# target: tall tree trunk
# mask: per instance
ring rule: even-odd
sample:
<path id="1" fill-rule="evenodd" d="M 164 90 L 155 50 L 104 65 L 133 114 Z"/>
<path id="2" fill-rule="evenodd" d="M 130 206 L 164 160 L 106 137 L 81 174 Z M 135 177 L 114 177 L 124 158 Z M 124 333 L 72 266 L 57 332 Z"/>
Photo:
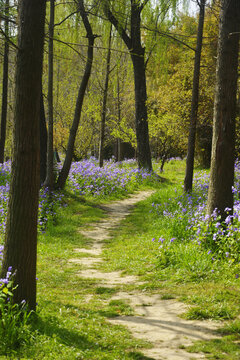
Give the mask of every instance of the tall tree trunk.
<path id="1" fill-rule="evenodd" d="M 53 46 L 54 28 L 55 6 L 55 0 L 50 0 L 50 12 L 49 31 L 48 54 L 48 133 L 47 156 L 47 172 L 45 181 L 44 186 L 48 187 L 50 191 L 53 189 L 54 183 L 54 163 L 53 152 L 54 154 L 53 145 L 53 59 L 54 51 Z"/>
<path id="2" fill-rule="evenodd" d="M 147 106 L 146 104 L 147 100 L 147 96 L 145 64 L 145 50 L 141 43 L 141 8 L 137 1 L 131 1 L 131 30 L 132 48 L 130 52 L 133 65 L 134 73 L 135 97 L 135 124 L 136 128 L 137 148 L 137 156 L 138 164 L 139 168 L 144 168 L 150 171 L 152 168 L 151 155 L 149 142 L 148 123 Z"/>
<path id="3" fill-rule="evenodd" d="M 121 116 L 121 107 L 120 90 L 120 85 L 119 72 L 117 72 L 117 112 L 118 116 L 117 121 L 118 121 L 118 125 L 120 128 Z M 117 139 L 117 152 L 116 161 L 119 162 L 121 161 L 121 139 L 119 136 Z"/>
<path id="4" fill-rule="evenodd" d="M 14 128 L 14 142 L 10 194 L 5 238 L 4 255 L 1 277 L 5 276 L 9 266 L 13 266 L 13 271 L 17 271 L 15 281 L 18 286 L 14 293 L 14 302 L 19 303 L 24 299 L 27 303 L 30 309 L 35 309 L 36 305 L 36 265 L 37 243 L 37 224 L 39 189 L 39 121 L 42 67 L 44 34 L 45 8 L 46 4 L 44 0 L 22 0 L 19 4 L 19 34 L 16 73 Z"/>
<path id="5" fill-rule="evenodd" d="M 74 145 L 79 124 L 84 97 L 91 72 L 93 59 L 93 51 L 95 36 L 92 31 L 84 5 L 83 0 L 78 0 L 79 10 L 87 33 L 88 43 L 88 49 L 86 66 L 79 90 L 77 99 L 76 104 L 73 122 L 70 131 L 67 148 L 66 155 L 63 166 L 60 172 L 57 182 L 57 188 L 64 188 L 70 169 L 72 161 L 74 150 Z"/>
<path id="6" fill-rule="evenodd" d="M 234 183 L 235 126 L 236 104 L 237 81 L 238 75 L 238 59 L 239 43 L 240 21 L 240 0 L 221 0 L 221 7 L 219 33 L 218 53 L 217 60 L 216 87 L 214 109 L 214 121 L 211 162 L 210 179 L 207 206 L 207 213 L 209 217 L 216 208 L 221 213 L 222 220 L 226 217 L 225 208 L 233 208 L 233 198 L 232 187 Z"/>
<path id="7" fill-rule="evenodd" d="M 104 150 L 105 130 L 106 116 L 107 104 L 107 100 L 109 84 L 110 67 L 111 53 L 111 48 L 112 30 L 112 26 L 111 24 L 108 42 L 108 48 L 106 66 L 105 82 L 104 86 L 103 99 L 102 107 L 101 122 L 100 136 L 99 153 L 99 166 L 102 167 L 103 165 Z"/>
<path id="8" fill-rule="evenodd" d="M 146 103 L 147 99 L 146 74 L 145 60 L 144 58 L 145 50 L 141 42 L 141 13 L 145 5 L 149 1 L 145 1 L 141 4 L 136 0 L 131 0 L 131 14 L 130 37 L 127 33 L 119 21 L 110 10 L 109 2 L 105 1 L 103 6 L 106 15 L 109 20 L 114 26 L 119 33 L 119 34 L 126 45 L 130 53 L 133 65 L 134 72 L 135 92 L 135 122 L 137 142 L 137 149 L 138 167 L 147 169 L 148 171 L 152 170 L 151 152 L 150 149 L 149 140 L 147 107 Z"/>
<path id="9" fill-rule="evenodd" d="M 144 168 L 148 170 L 152 170 L 151 155 L 149 141 L 147 106 L 146 105 L 147 98 L 146 85 L 145 69 L 144 56 L 144 50 L 142 47 L 141 52 L 139 50 L 137 53 L 133 50 L 131 55 L 133 64 L 134 72 L 135 98 L 135 121 L 137 144 L 137 156 L 138 164 L 139 168 Z"/>
<path id="10" fill-rule="evenodd" d="M 186 164 L 186 170 L 184 184 L 184 191 L 189 193 L 192 189 L 193 176 L 194 166 L 195 142 L 196 138 L 196 129 L 198 109 L 199 95 L 199 87 L 200 69 L 201 57 L 203 34 L 204 22 L 205 10 L 205 6 L 206 0 L 200 0 L 199 7 L 200 7 L 198 28 L 197 37 L 197 42 L 195 56 L 194 66 L 193 85 L 192 94 L 191 109 L 190 124 L 188 142 L 188 148 Z"/>
<path id="11" fill-rule="evenodd" d="M 40 186 L 43 184 L 46 178 L 46 173 L 47 155 L 47 131 L 45 113 L 43 97 L 43 95 L 41 92 L 40 107 Z"/>
<path id="12" fill-rule="evenodd" d="M 7 116 L 8 94 L 8 79 L 9 57 L 9 44 L 7 40 L 5 40 L 4 47 L 3 71 L 2 95 L 1 123 L 0 144 L 0 163 L 4 162 L 5 145 L 6 137 L 6 130 Z M 9 0 L 5 0 L 5 33 L 8 37 L 9 31 L 9 24 L 8 20 L 9 10 Z"/>

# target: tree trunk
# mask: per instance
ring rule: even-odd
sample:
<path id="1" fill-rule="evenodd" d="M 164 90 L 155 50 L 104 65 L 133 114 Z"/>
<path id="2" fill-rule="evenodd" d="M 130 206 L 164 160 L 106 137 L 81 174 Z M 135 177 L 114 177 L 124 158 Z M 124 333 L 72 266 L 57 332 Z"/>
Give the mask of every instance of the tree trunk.
<path id="1" fill-rule="evenodd" d="M 135 122 L 137 142 L 137 150 L 138 168 L 144 168 L 150 171 L 152 168 L 151 155 L 149 142 L 147 106 L 146 104 L 147 98 L 145 67 L 145 63 L 144 56 L 145 50 L 141 43 L 141 13 L 144 7 L 147 2 L 145 2 L 141 5 L 139 1 L 133 0 L 131 2 L 131 14 L 130 37 L 121 25 L 121 23 L 112 13 L 108 2 L 104 2 L 104 10 L 107 17 L 119 33 L 119 34 L 126 45 L 130 53 L 133 65 L 134 72 L 135 98 Z"/>
<path id="2" fill-rule="evenodd" d="M 152 170 L 151 154 L 150 149 L 149 140 L 147 108 L 146 101 L 147 101 L 146 82 L 145 71 L 144 54 L 144 50 L 142 47 L 140 51 L 136 52 L 136 50 L 131 53 L 134 71 L 135 98 L 135 121 L 137 144 L 137 159 L 139 168 L 144 168 L 148 170 Z"/>
<path id="3" fill-rule="evenodd" d="M 205 6 L 206 0 L 200 0 L 200 5 L 199 3 L 200 8 L 198 28 L 197 38 L 197 42 L 195 55 L 194 68 L 193 84 L 192 95 L 191 108 L 190 125 L 188 141 L 188 148 L 186 164 L 186 170 L 184 184 L 184 191 L 188 192 L 192 191 L 192 187 L 194 166 L 195 143 L 196 137 L 196 129 L 198 109 L 199 95 L 199 87 L 200 69 L 201 57 L 203 34 L 204 22 L 205 10 Z"/>
<path id="4" fill-rule="evenodd" d="M 47 156 L 47 133 L 46 122 L 44 106 L 43 95 L 41 92 L 40 107 L 40 186 L 43 184 L 46 178 L 46 174 Z"/>
<path id="5" fill-rule="evenodd" d="M 107 57 L 106 66 L 106 71 L 104 88 L 103 99 L 102 109 L 101 120 L 100 139 L 99 150 L 99 167 L 103 167 L 103 158 L 105 134 L 106 111 L 107 109 L 107 100 L 109 84 L 110 67 L 111 55 L 111 48 L 112 30 L 112 26 L 111 24 L 110 28 Z"/>
<path id="6" fill-rule="evenodd" d="M 5 40 L 4 47 L 3 71 L 2 95 L 2 106 L 1 119 L 0 152 L 0 163 L 4 162 L 5 145 L 6 135 L 7 111 L 8 99 L 8 79 L 9 57 L 9 44 L 7 40 Z M 9 0 L 5 0 L 5 33 L 8 37 L 9 31 L 8 15 L 9 13 Z"/>
<path id="7" fill-rule="evenodd" d="M 35 309 L 36 305 L 36 265 L 37 243 L 37 223 L 39 188 L 39 123 L 43 46 L 44 39 L 45 1 L 39 0 L 22 0 L 19 5 L 19 34 L 16 73 L 15 103 L 14 124 L 14 142 L 10 194 L 5 239 L 4 252 L 4 256 L 2 268 L 2 277 L 6 275 L 8 267 L 11 266 L 16 273 L 15 281 L 18 286 L 14 293 L 14 302 L 19 303 L 24 299 L 27 303 L 30 309 Z"/>
<path id="8" fill-rule="evenodd" d="M 88 43 L 88 50 L 86 66 L 79 90 L 77 99 L 76 104 L 74 117 L 72 125 L 69 136 L 66 154 L 65 160 L 62 168 L 59 175 L 57 183 L 57 188 L 64 188 L 70 169 L 72 161 L 74 150 L 74 145 L 79 124 L 83 102 L 89 78 L 91 73 L 93 58 L 93 50 L 95 37 L 92 31 L 84 6 L 83 0 L 78 1 L 79 6 L 79 10 L 87 33 Z"/>
<path id="9" fill-rule="evenodd" d="M 54 28 L 55 6 L 55 0 L 50 0 L 50 12 L 49 31 L 48 54 L 48 132 L 47 155 L 47 171 L 46 178 L 44 184 L 50 191 L 53 189 L 54 183 L 54 166 L 53 151 L 54 153 L 53 146 L 53 57 L 54 53 L 53 46 Z"/>
<path id="10" fill-rule="evenodd" d="M 221 7 L 219 33 L 218 53 L 217 60 L 216 87 L 214 109 L 214 121 L 211 162 L 210 179 L 207 207 L 207 214 L 210 216 L 217 208 L 223 220 L 226 218 L 225 208 L 233 208 L 233 198 L 232 187 L 234 183 L 234 173 L 235 131 L 236 101 L 238 70 L 238 57 L 239 43 L 240 21 L 240 4 L 239 0 L 221 0 Z"/>
<path id="11" fill-rule="evenodd" d="M 117 72 L 117 108 L 118 120 L 117 118 L 119 128 L 120 128 L 121 116 L 121 107 L 120 90 L 120 85 L 119 72 Z M 117 150 L 116 161 L 119 162 L 121 161 L 121 137 L 117 138 Z"/>
<path id="12" fill-rule="evenodd" d="M 136 128 L 137 148 L 137 152 L 138 168 L 144 168 L 150 171 L 152 168 L 151 155 L 149 141 L 148 123 L 147 106 L 146 104 L 147 100 L 147 96 L 145 64 L 145 58 L 144 60 L 145 50 L 141 44 L 141 14 L 142 8 L 137 1 L 131 1 L 131 42 L 132 48 L 130 51 L 134 72 L 135 98 L 135 124 Z"/>

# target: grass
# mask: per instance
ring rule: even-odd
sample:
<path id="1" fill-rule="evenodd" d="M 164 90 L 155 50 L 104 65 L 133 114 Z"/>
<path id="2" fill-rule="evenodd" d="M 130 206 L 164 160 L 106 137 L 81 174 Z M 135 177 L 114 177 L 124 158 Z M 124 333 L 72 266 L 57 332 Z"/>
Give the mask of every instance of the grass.
<path id="1" fill-rule="evenodd" d="M 124 327 L 110 324 L 106 321 L 110 317 L 115 317 L 121 315 L 130 315 L 134 312 L 129 305 L 120 300 L 110 300 L 116 289 L 104 288 L 95 280 L 84 279 L 77 275 L 80 266 L 67 261 L 77 256 L 74 250 L 79 247 L 91 248 L 91 241 L 87 239 L 79 232 L 79 228 L 87 228 L 89 223 L 95 222 L 105 216 L 103 212 L 95 203 L 67 194 L 68 206 L 63 208 L 59 213 L 55 224 L 49 223 L 47 232 L 39 236 L 38 253 L 38 308 L 37 315 L 33 318 L 28 327 L 28 331 L 31 335 L 27 343 L 22 342 L 20 347 L 16 349 L 8 349 L 7 354 L 0 353 L 0 359 L 60 359 L 113 360 L 117 359 L 136 360 L 142 360 L 146 358 L 140 352 L 141 347 L 148 347 L 148 343 L 133 338 Z"/>
<path id="2" fill-rule="evenodd" d="M 189 304 L 189 309 L 183 316 L 188 319 L 226 321 L 230 325 L 240 314 L 240 302 L 239 279 L 235 279 L 235 268 L 228 263 L 213 263 L 211 259 L 213 255 L 202 252 L 191 242 L 186 237 L 184 219 L 180 222 L 176 217 L 170 221 L 163 216 L 151 211 L 153 203 L 167 204 L 169 198 L 173 199 L 182 191 L 183 175 L 182 163 L 169 163 L 164 175 L 168 178 L 150 198 L 137 205 L 133 212 L 124 222 L 120 229 L 112 230 L 113 240 L 110 240 L 104 252 L 105 262 L 99 266 L 108 271 L 121 270 L 129 274 L 138 275 L 146 284 L 139 286 L 142 290 L 160 293 L 163 300 L 174 298 Z M 236 339 L 240 334 L 239 330 L 235 334 L 219 340 L 199 343 L 195 347 L 190 347 L 188 351 L 203 351 L 207 348 L 209 359 L 239 359 L 239 346 Z M 163 237 L 168 244 L 164 252 L 157 250 L 163 244 L 157 241 Z M 169 240 L 174 237 L 182 241 L 176 240 L 170 247 Z M 227 351 L 225 348 L 226 342 L 230 342 Z M 218 349 L 219 341 L 222 345 Z"/>
<path id="3" fill-rule="evenodd" d="M 99 205 L 102 201 L 91 198 L 81 198 L 66 192 L 65 197 L 68 206 L 61 209 L 55 224 L 49 223 L 47 232 L 40 235 L 38 249 L 38 312 L 29 325 L 28 329 L 30 334 L 28 341 L 16 350 L 9 349 L 9 354 L 0 356 L 0 359 L 46 359 L 121 360 L 147 360 L 140 349 L 151 346 L 146 342 L 133 338 L 127 329 L 122 326 L 110 324 L 106 319 L 122 315 L 133 315 L 133 309 L 124 300 L 111 300 L 112 296 L 120 289 L 102 286 L 98 280 L 81 278 L 77 273 L 81 268 L 79 264 L 70 263 L 69 259 L 76 257 L 75 249 L 80 247 L 91 248 L 92 242 L 79 233 L 79 228 L 85 229 L 105 216 Z M 112 271 L 121 270 L 128 274 L 137 275 L 145 283 L 137 287 L 147 293 L 159 293 L 162 300 L 175 299 L 189 304 L 189 309 L 183 316 L 188 319 L 210 319 L 224 322 L 220 330 L 221 338 L 197 343 L 187 349 L 191 352 L 204 352 L 209 359 L 239 359 L 240 325 L 238 318 L 240 314 L 240 301 L 239 280 L 234 277 L 234 269 L 227 263 L 212 263 L 211 257 L 196 250 L 196 246 L 186 238 L 184 219 L 174 218 L 170 221 L 153 210 L 153 204 L 169 203 L 169 198 L 173 199 L 171 206 L 177 206 L 174 202 L 176 195 L 182 192 L 184 166 L 183 162 L 169 162 L 164 173 L 165 182 L 144 185 L 156 191 L 150 198 L 138 204 L 130 215 L 122 223 L 120 227 L 112 231 L 112 238 L 106 241 L 103 254 L 105 261 L 97 266 L 103 271 Z M 165 238 L 164 243 L 158 242 L 158 238 Z M 125 289 L 131 290 L 132 285 L 127 285 Z M 164 251 L 160 251 L 159 246 L 163 246 Z M 170 244 L 172 237 L 177 239 Z M 113 200 L 113 196 L 104 200 Z"/>

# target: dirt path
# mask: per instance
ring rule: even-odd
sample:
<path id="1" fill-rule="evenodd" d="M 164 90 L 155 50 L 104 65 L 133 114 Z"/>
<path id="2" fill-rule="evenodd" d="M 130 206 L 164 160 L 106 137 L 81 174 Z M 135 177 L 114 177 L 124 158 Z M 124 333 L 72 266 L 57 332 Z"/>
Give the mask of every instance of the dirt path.
<path id="1" fill-rule="evenodd" d="M 159 295 L 156 294 L 152 295 L 141 292 L 135 291 L 130 293 L 122 292 L 117 293 L 112 299 L 125 299 L 132 307 L 135 311 L 135 316 L 120 316 L 109 321 L 112 323 L 125 325 L 135 337 L 149 341 L 153 344 L 153 348 L 149 349 L 141 350 L 150 360 L 180 360 L 201 359 L 205 358 L 203 354 L 191 354 L 185 351 L 184 347 L 190 345 L 196 340 L 205 340 L 218 337 L 215 332 L 218 323 L 207 321 L 190 321 L 179 318 L 179 315 L 185 311 L 187 306 L 174 300 L 161 300 Z M 98 270 L 94 269 L 94 265 L 102 261 L 101 256 L 103 241 L 110 237 L 109 231 L 120 224 L 121 221 L 125 218 L 136 203 L 147 198 L 151 195 L 152 191 L 146 191 L 132 195 L 130 198 L 112 203 L 103 207 L 108 214 L 108 218 L 101 221 L 95 227 L 88 231 L 80 231 L 83 235 L 94 240 L 91 249 L 79 248 L 75 249 L 75 252 L 82 256 L 69 261 L 81 264 L 84 268 L 77 274 L 82 277 L 100 279 L 103 286 L 112 287 L 128 284 L 140 284 L 139 279 L 134 276 L 128 276 L 124 275 L 120 272 L 103 273 Z"/>

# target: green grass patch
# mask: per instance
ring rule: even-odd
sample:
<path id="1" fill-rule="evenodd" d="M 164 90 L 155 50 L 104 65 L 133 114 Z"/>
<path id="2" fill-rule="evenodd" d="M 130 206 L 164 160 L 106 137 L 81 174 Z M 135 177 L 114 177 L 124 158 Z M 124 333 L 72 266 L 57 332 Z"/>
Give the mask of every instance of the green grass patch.
<path id="1" fill-rule="evenodd" d="M 78 256 L 75 250 L 82 247 L 91 248 L 92 240 L 85 238 L 78 229 L 87 229 L 91 224 L 100 220 L 105 214 L 101 207 L 90 199 L 79 198 L 68 192 L 64 195 L 67 206 L 59 210 L 55 223 L 49 222 L 47 231 L 39 236 L 38 247 L 38 306 L 37 315 L 26 325 L 25 334 L 29 337 L 7 350 L 0 347 L 0 359 L 20 359 L 58 360 L 80 359 L 87 360 L 108 360 L 123 359 L 130 360 L 137 359 L 142 360 L 146 358 L 141 354 L 140 348 L 150 346 L 147 342 L 135 339 L 131 335 L 123 326 L 113 325 L 108 322 L 108 318 L 123 315 L 132 315 L 133 311 L 128 304 L 120 300 L 111 300 L 111 296 L 118 290 L 101 286 L 99 280 L 82 278 L 76 274 L 81 267 L 77 264 L 72 263 L 68 260 Z"/>
<path id="2" fill-rule="evenodd" d="M 190 352 L 200 352 L 204 353 L 205 357 L 208 359 L 215 360 L 219 359 L 226 360 L 239 360 L 240 356 L 240 335 L 236 336 L 225 336 L 220 339 L 215 339 L 207 341 L 199 341 L 194 344 L 186 349 Z"/>

